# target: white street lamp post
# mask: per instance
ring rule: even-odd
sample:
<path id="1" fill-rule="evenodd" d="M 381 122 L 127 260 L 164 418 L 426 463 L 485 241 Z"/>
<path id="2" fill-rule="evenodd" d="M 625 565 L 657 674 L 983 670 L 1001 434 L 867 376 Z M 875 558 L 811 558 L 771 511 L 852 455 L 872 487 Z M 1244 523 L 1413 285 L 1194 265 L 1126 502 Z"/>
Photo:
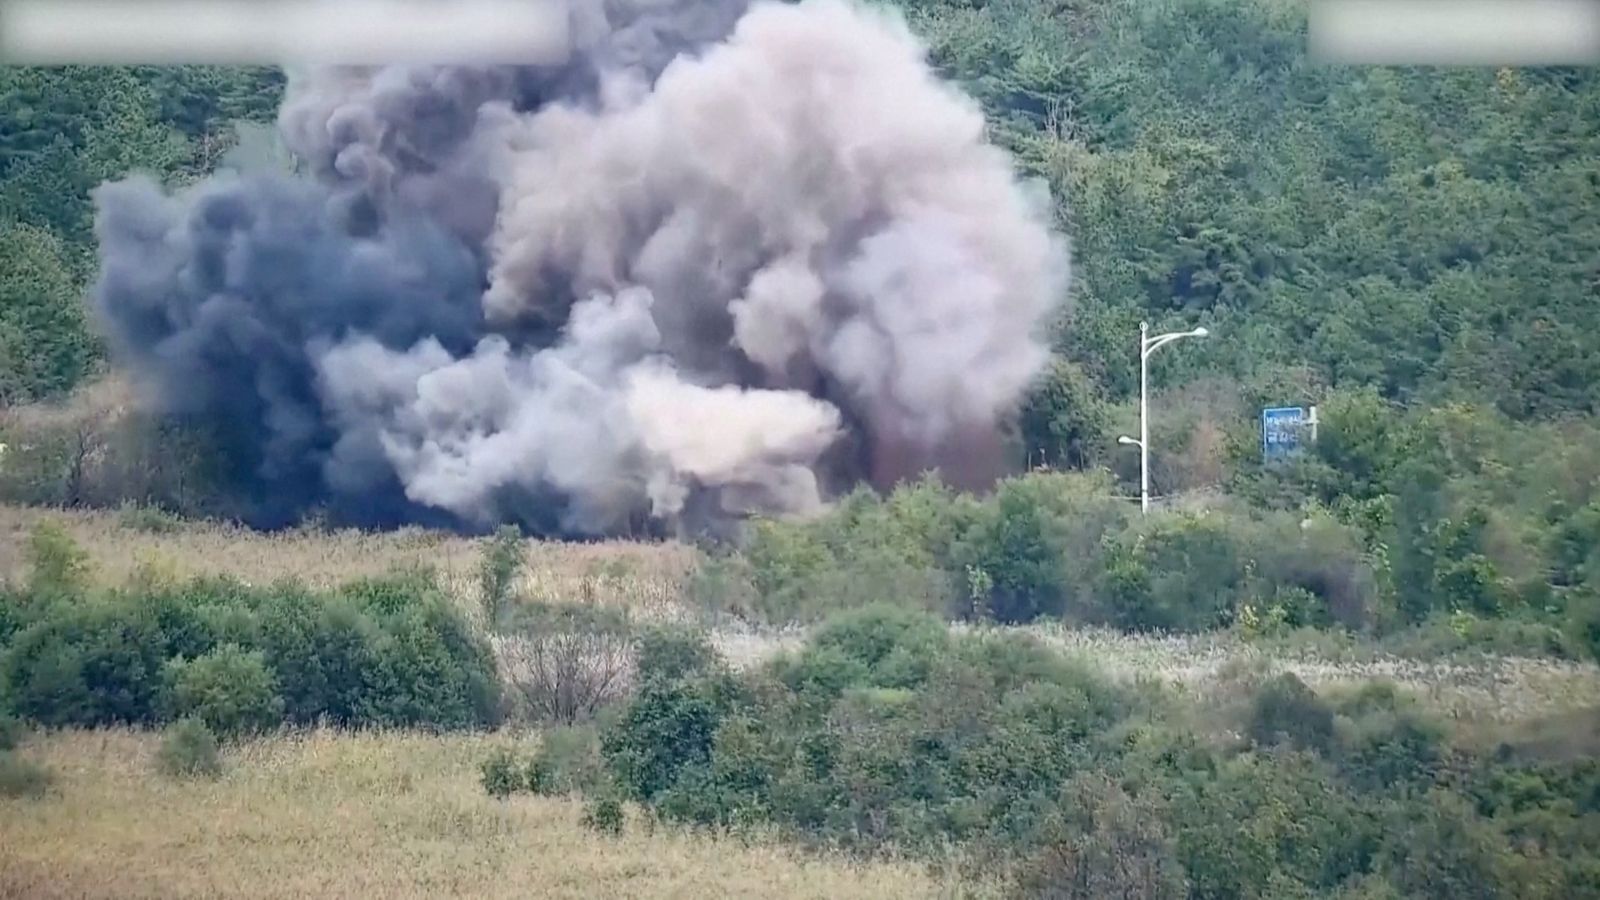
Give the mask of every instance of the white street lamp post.
<path id="1" fill-rule="evenodd" d="M 1148 359 L 1153 352 L 1160 347 L 1184 337 L 1207 337 L 1208 331 L 1202 326 L 1189 331 L 1168 333 L 1152 338 L 1148 336 L 1148 322 L 1140 322 L 1140 438 L 1136 440 L 1125 435 L 1118 438 L 1119 443 L 1139 446 L 1140 452 L 1141 483 L 1140 494 L 1142 514 L 1149 512 L 1148 429 L 1148 400 L 1147 385 Z"/>

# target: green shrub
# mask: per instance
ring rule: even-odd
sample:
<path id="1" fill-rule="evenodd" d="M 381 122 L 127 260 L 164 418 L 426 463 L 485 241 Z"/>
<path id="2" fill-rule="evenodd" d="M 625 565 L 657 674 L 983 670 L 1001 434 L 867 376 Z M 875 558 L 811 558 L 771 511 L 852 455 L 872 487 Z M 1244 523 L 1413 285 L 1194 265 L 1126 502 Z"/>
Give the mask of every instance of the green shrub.
<path id="1" fill-rule="evenodd" d="M 1122 527 L 1127 515 L 1125 505 L 1109 497 L 1108 483 L 1087 477 L 1034 474 L 1001 482 L 993 498 L 979 509 L 970 528 L 962 535 L 954 559 L 970 593 L 976 580 L 989 595 L 978 602 L 983 613 L 1003 623 L 1025 623 L 1039 618 L 1079 615 L 1090 605 L 1094 592 L 1088 575 L 1100 554 L 1099 547 L 1104 532 Z"/>
<path id="2" fill-rule="evenodd" d="M 1303 896 L 1343 883 L 1354 875 L 1368 870 L 1383 838 L 1383 829 L 1370 801 L 1347 790 L 1331 766 L 1312 755 L 1282 749 L 1243 755 L 1221 762 L 1213 773 L 1187 775 L 1169 789 L 1172 831 L 1179 847 L 1178 857 L 1190 880 L 1190 896 Z"/>
<path id="3" fill-rule="evenodd" d="M 1354 782 L 1370 789 L 1385 789 L 1404 784 L 1426 784 L 1435 777 L 1446 755 L 1445 728 L 1389 683 L 1375 682 L 1364 686 L 1335 707 L 1341 716 L 1339 723 L 1340 765 Z"/>
<path id="4" fill-rule="evenodd" d="M 47 792 L 53 780 L 49 770 L 38 764 L 23 758 L 12 752 L 0 750 L 0 797 L 37 799 Z"/>
<path id="5" fill-rule="evenodd" d="M 725 678 L 715 678 L 684 682 L 645 682 L 619 718 L 602 735 L 601 744 L 607 767 L 618 783 L 632 798 L 651 800 L 674 786 L 686 770 L 701 768 L 709 763 L 717 731 L 731 707 Z"/>
<path id="6" fill-rule="evenodd" d="M 30 534 L 28 548 L 31 573 L 28 584 L 30 591 L 36 595 L 53 596 L 80 596 L 86 589 L 89 575 L 88 556 L 58 524 L 46 521 L 36 525 Z"/>
<path id="7" fill-rule="evenodd" d="M 590 798 L 586 804 L 582 819 L 583 824 L 588 828 L 599 833 L 614 836 L 622 834 L 625 822 L 625 814 L 621 800 L 614 794 L 607 791 Z"/>
<path id="8" fill-rule="evenodd" d="M 283 702 L 277 694 L 277 679 L 259 651 L 246 651 L 233 643 L 191 660 L 178 659 L 168 664 L 167 673 L 170 695 L 170 708 L 174 718 L 195 718 L 205 723 L 212 732 L 225 739 L 259 732 L 276 726 L 283 719 Z"/>
<path id="9" fill-rule="evenodd" d="M 191 777 L 214 778 L 222 774 L 222 766 L 217 738 L 202 720 L 188 717 L 170 725 L 165 731 L 156 757 L 159 770 L 168 776 L 182 778 Z"/>
<path id="10" fill-rule="evenodd" d="M 1284 742 L 1300 748 L 1326 752 L 1334 740 L 1334 714 L 1332 708 L 1293 673 L 1283 673 L 1262 685 L 1253 699 L 1248 717 L 1247 734 L 1258 745 L 1267 746 Z"/>
<path id="11" fill-rule="evenodd" d="M 1001 497 L 1001 505 L 991 520 L 991 527 L 974 538 L 981 550 L 973 571 L 983 574 L 978 582 L 988 589 L 989 595 L 977 609 L 1001 623 L 1026 623 L 1045 616 L 1060 616 L 1064 611 L 1065 560 L 1046 535 L 1047 526 L 1039 512 L 1022 504 L 1015 494 Z"/>
<path id="12" fill-rule="evenodd" d="M 131 502 L 124 502 L 118 512 L 118 522 L 121 527 L 131 530 L 154 534 L 166 534 L 178 531 L 182 525 L 182 520 L 171 512 L 158 506 L 146 506 Z"/>
<path id="13" fill-rule="evenodd" d="M 451 729 L 495 724 L 500 716 L 500 695 L 493 657 L 483 641 L 471 632 L 459 616 L 441 602 L 389 619 L 375 645 L 371 684 L 359 705 L 359 718 L 363 723 L 392 726 L 428 726 Z"/>
<path id="14" fill-rule="evenodd" d="M 1514 880 L 1514 856 L 1490 823 L 1475 814 L 1464 798 L 1443 790 L 1433 790 L 1419 803 L 1401 807 L 1387 824 L 1391 834 L 1405 834 L 1405 840 L 1384 841 L 1379 866 L 1404 896 L 1432 900 L 1474 900 L 1523 895 Z"/>
<path id="15" fill-rule="evenodd" d="M 0 711 L 0 751 L 7 751 L 15 749 L 25 736 L 25 728 L 22 722 L 7 713 Z"/>
<path id="16" fill-rule="evenodd" d="M 490 622 L 496 621 L 510 598 L 510 591 L 524 563 L 522 534 L 513 526 L 503 526 L 486 542 L 479 566 L 478 577 L 485 612 Z"/>
<path id="17" fill-rule="evenodd" d="M 685 596 L 689 606 L 714 622 L 727 615 L 749 618 L 754 617 L 762 606 L 760 596 L 756 588 L 752 565 L 740 554 L 721 546 L 708 549 L 693 571 L 685 588 Z"/>
<path id="18" fill-rule="evenodd" d="M 1109 421 L 1105 401 L 1094 381 L 1077 364 L 1058 357 L 1035 382 L 1019 417 L 1019 429 L 1030 459 L 1061 469 L 1085 469 L 1092 463 L 1100 446 L 1106 438 Z"/>
<path id="19" fill-rule="evenodd" d="M 500 714 L 499 682 L 490 649 L 423 571 L 359 581 L 335 593 L 314 592 L 288 581 L 255 588 L 230 579 L 202 578 L 176 585 L 146 581 L 125 590 L 68 602 L 19 603 L 18 629 L 0 652 L 0 687 L 13 713 L 47 726 L 93 726 L 118 723 L 153 724 L 170 714 L 171 697 L 164 688 L 177 684 L 161 675 L 172 660 L 202 658 L 229 643 L 270 671 L 281 708 L 277 718 L 291 722 L 455 728 L 493 724 Z M 240 728 L 270 727 L 253 700 Z M 224 733 L 236 728 L 226 713 L 206 712 Z M 266 693 L 251 681 L 256 698 Z"/>
<path id="20" fill-rule="evenodd" d="M 1145 900 L 1178 900 L 1187 896 L 1186 876 L 1177 857 L 1177 848 L 1166 828 L 1167 811 L 1150 797 L 1132 798 L 1108 776 L 1098 774 L 1075 777 L 1063 790 L 1061 799 L 1047 816 L 1037 840 L 1041 846 L 1024 860 L 1017 873 L 1018 886 L 1024 896 L 1058 898 L 1062 900 L 1097 900 L 1104 897 L 1136 897 Z"/>
<path id="21" fill-rule="evenodd" d="M 592 726 L 558 727 L 547 730 L 541 736 L 540 746 L 528 766 L 527 783 L 530 790 L 540 795 L 564 795 L 576 792 L 597 790 L 605 784 L 605 771 L 600 749 L 599 735 Z"/>
<path id="22" fill-rule="evenodd" d="M 957 597 L 949 566 L 957 539 L 966 529 L 975 501 L 956 494 L 931 477 L 901 486 L 885 499 L 865 487 L 842 498 L 827 515 L 807 522 L 756 521 L 743 557 L 722 557 L 707 568 L 707 576 L 694 584 L 695 597 L 723 603 L 713 610 L 746 607 L 766 621 L 780 624 L 813 620 L 878 601 L 939 613 L 951 611 Z"/>
<path id="23" fill-rule="evenodd" d="M 1265 513 L 1229 508 L 1229 525 L 1249 562 L 1248 591 L 1269 608 L 1281 609 L 1282 621 L 1288 628 L 1340 626 L 1356 630 L 1368 628 L 1374 620 L 1377 597 L 1377 579 L 1370 561 L 1366 558 L 1359 531 L 1322 514 Z"/>
<path id="24" fill-rule="evenodd" d="M 0 675 L 15 713 L 45 726 L 96 726 L 123 723 L 147 723 L 159 718 L 161 670 L 168 656 L 164 640 L 153 618 L 136 605 L 106 601 L 88 601 L 77 604 L 57 604 L 18 634 L 0 658 Z"/>
<path id="25" fill-rule="evenodd" d="M 1121 692 L 1032 639 L 1019 636 L 972 636 L 953 641 L 941 626 L 928 633 L 919 613 L 882 607 L 831 619 L 800 652 L 729 684 L 725 675 L 687 682 L 648 681 L 602 740 L 602 754 L 622 789 L 668 819 L 719 825 L 772 821 L 818 835 L 819 839 L 869 847 L 891 844 L 931 848 L 951 837 L 981 836 L 1000 845 L 1023 840 L 1039 826 L 1039 801 L 1094 754 L 1094 738 L 1127 713 Z"/>
<path id="26" fill-rule="evenodd" d="M 855 665 L 861 668 L 867 683 L 882 687 L 907 687 L 923 682 L 933 664 L 949 644 L 948 632 L 943 623 L 927 614 L 886 604 L 877 604 L 830 618 L 818 629 L 806 652 L 838 655 L 846 666 Z"/>
<path id="27" fill-rule="evenodd" d="M 719 671 L 723 664 L 705 631 L 685 627 L 657 626 L 642 630 L 637 641 L 636 666 L 639 679 L 672 682 L 692 679 Z"/>
<path id="28" fill-rule="evenodd" d="M 1199 631 L 1230 624 L 1237 601 L 1245 592 L 1247 572 L 1238 542 L 1225 519 L 1215 516 L 1180 513 L 1156 516 L 1120 536 L 1108 554 L 1100 587 L 1111 623 L 1132 631 Z"/>
<path id="29" fill-rule="evenodd" d="M 1592 660 L 1600 663 L 1600 590 L 1596 590 L 1573 604 L 1568 614 L 1567 632 L 1572 646 L 1580 653 Z"/>
<path id="30" fill-rule="evenodd" d="M 502 748 L 497 750 L 481 765 L 480 780 L 487 794 L 497 799 L 504 799 L 528 786 L 524 775 L 524 771 L 514 752 L 508 749 Z"/>
<path id="31" fill-rule="evenodd" d="M 378 686 L 376 650 L 383 628 L 345 596 L 321 598 L 306 591 L 282 585 L 262 607 L 254 621 L 254 644 L 260 648 L 268 665 L 277 673 L 287 721 L 298 724 L 311 724 L 321 720 L 336 725 L 362 725 L 364 705 Z"/>
<path id="32" fill-rule="evenodd" d="M 31 595 L 25 590 L 14 588 L 4 579 L 0 579 L 0 652 L 31 619 Z"/>

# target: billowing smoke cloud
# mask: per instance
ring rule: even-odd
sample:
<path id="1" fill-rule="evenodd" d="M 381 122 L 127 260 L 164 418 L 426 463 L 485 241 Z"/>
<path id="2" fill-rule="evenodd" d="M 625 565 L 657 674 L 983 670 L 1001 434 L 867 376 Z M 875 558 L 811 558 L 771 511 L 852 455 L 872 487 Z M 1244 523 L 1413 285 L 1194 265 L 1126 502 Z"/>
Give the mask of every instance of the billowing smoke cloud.
<path id="1" fill-rule="evenodd" d="M 172 195 L 139 178 L 102 187 L 97 196 L 103 271 L 95 299 L 120 357 L 172 411 L 212 422 L 232 439 L 226 452 L 262 524 L 286 523 L 314 504 L 354 523 L 441 521 L 475 528 L 510 520 L 541 531 L 602 534 L 650 521 L 713 521 L 744 512 L 805 513 L 860 479 L 883 485 L 933 467 L 959 483 L 980 484 L 1001 472 L 1001 424 L 1047 356 L 1037 331 L 1065 290 L 1067 252 L 1049 228 L 1047 206 L 1018 183 L 1004 154 L 986 143 L 977 106 L 935 77 L 900 19 L 841 0 L 746 6 L 732 0 L 570 0 L 569 56 L 551 67 L 346 67 L 293 73 L 279 128 L 305 173 L 227 175 Z"/>

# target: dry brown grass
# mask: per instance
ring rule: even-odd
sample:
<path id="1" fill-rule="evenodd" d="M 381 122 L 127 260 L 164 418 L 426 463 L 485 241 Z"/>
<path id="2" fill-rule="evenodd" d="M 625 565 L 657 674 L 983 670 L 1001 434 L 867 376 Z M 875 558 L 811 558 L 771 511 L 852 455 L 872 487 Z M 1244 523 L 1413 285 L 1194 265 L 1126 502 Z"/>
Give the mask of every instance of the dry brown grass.
<path id="1" fill-rule="evenodd" d="M 485 540 L 414 528 L 391 532 L 309 531 L 265 534 L 227 525 L 188 522 L 169 532 L 150 532 L 127 526 L 118 512 L 45 509 L 0 505 L 0 577 L 24 577 L 28 534 L 42 520 L 59 524 L 89 553 L 96 580 L 106 585 L 121 585 L 143 565 L 180 575 L 228 574 L 256 583 L 291 575 L 321 588 L 419 563 L 435 566 L 445 587 L 470 607 L 478 607 L 477 571 Z M 641 612 L 658 612 L 678 602 L 697 553 L 684 544 L 613 541 L 590 544 L 526 540 L 525 568 L 513 591 L 530 600 L 578 600 L 621 603 Z"/>
<path id="2" fill-rule="evenodd" d="M 652 897 L 871 898 L 961 896 L 964 892 L 911 863 L 854 864 L 839 858 L 802 855 L 766 841 L 747 842 L 663 828 L 650 832 L 632 818 L 621 837 L 600 836 L 582 827 L 579 802 L 521 795 L 502 802 L 487 797 L 477 782 L 477 764 L 500 737 L 316 732 L 263 739 L 226 754 L 227 771 L 219 781 L 176 781 L 155 773 L 155 735 L 110 731 L 63 733 L 38 737 L 21 752 L 50 766 L 57 778 L 51 793 L 41 800 L 0 799 L 0 898 L 362 897 Z"/>

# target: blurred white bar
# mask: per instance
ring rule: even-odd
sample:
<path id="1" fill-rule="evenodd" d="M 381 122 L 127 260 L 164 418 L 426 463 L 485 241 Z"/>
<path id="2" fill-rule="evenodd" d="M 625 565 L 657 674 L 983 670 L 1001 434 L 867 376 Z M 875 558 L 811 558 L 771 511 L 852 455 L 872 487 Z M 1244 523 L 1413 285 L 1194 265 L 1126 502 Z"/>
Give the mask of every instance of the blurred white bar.
<path id="1" fill-rule="evenodd" d="M 1588 65 L 1600 62 L 1600 0 L 1313 0 L 1309 20 L 1309 54 L 1318 62 L 1337 64 L 1495 66 Z"/>
<path id="2" fill-rule="evenodd" d="M 561 60 L 567 43 L 565 5 L 555 0 L 165 0 L 0 0 L 0 62 L 11 64 L 283 64 L 306 63 L 365 65 L 400 64 L 539 64 Z"/>

